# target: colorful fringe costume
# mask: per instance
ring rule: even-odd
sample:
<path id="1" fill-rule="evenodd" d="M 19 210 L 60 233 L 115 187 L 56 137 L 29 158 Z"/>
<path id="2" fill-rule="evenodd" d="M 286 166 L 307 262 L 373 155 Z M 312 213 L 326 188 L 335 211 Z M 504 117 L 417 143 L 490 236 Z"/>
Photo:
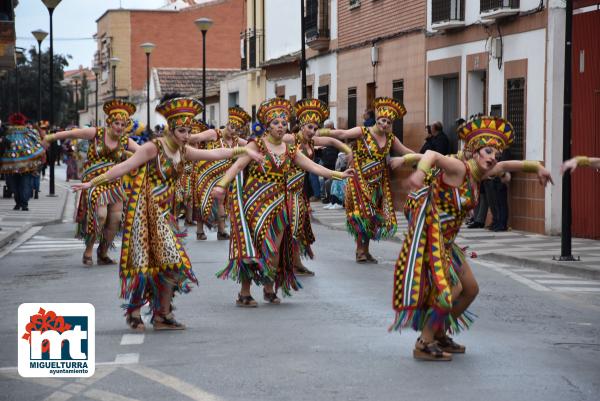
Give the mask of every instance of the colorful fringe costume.
<path id="1" fill-rule="evenodd" d="M 363 136 L 357 139 L 352 146 L 354 157 L 352 167 L 357 173 L 349 179 L 346 187 L 345 206 L 347 221 L 347 230 L 357 239 L 363 241 L 371 239 L 377 240 L 392 237 L 397 229 L 397 222 L 392 200 L 392 195 L 390 181 L 390 174 L 387 161 L 394 138 L 394 134 L 390 132 L 386 137 L 386 143 L 381 149 L 367 127 L 361 127 L 363 131 Z"/>
<path id="2" fill-rule="evenodd" d="M 99 224 L 96 208 L 100 205 L 106 205 L 126 201 L 127 197 L 120 179 L 82 190 L 76 215 L 77 229 L 76 237 L 82 239 L 87 243 L 94 237 L 97 242 L 101 240 L 103 228 Z M 93 140 L 89 140 L 89 146 L 82 176 L 82 182 L 89 182 L 94 178 L 106 172 L 112 167 L 126 159 L 126 151 L 129 138 L 125 135 L 120 136 L 116 149 L 110 149 L 105 142 L 105 138 L 108 133 L 105 128 L 99 127 Z"/>
<path id="3" fill-rule="evenodd" d="M 24 174 L 36 172 L 45 160 L 45 151 L 41 144 L 39 136 L 24 125 L 26 121 L 25 115 L 15 114 L 9 118 L 9 124 L 7 132 L 3 139 L 8 144 L 0 155 L 0 174 Z"/>
<path id="4" fill-rule="evenodd" d="M 158 156 L 138 169 L 137 173 L 132 179 L 130 198 L 127 202 L 120 262 L 121 298 L 130 298 L 130 303 L 127 307 L 128 311 L 142 307 L 148 300 L 155 311 L 159 308 L 158 296 L 162 286 L 173 285 L 181 292 L 189 292 L 189 281 L 197 284 L 197 280 L 192 270 L 191 262 L 175 233 L 174 221 L 171 208 L 173 204 L 175 186 L 183 167 L 183 161 L 176 166 L 166 153 L 161 142 L 156 139 L 152 141 L 158 149 Z"/>
<path id="5" fill-rule="evenodd" d="M 289 199 L 290 209 L 290 226 L 292 238 L 292 243 L 295 252 L 297 251 L 300 255 L 308 257 L 312 259 L 314 256 L 311 246 L 315 241 L 315 239 L 310 220 L 310 203 L 306 194 L 304 187 L 306 172 L 302 169 L 294 164 L 291 169 L 287 184 L 287 191 Z M 308 149 L 305 147 L 303 134 L 298 132 L 295 136 L 295 145 L 297 149 L 301 150 L 303 154 L 312 160 L 315 154 L 314 147 L 314 143 L 312 139 L 307 142 Z"/>
<path id="6" fill-rule="evenodd" d="M 291 264 L 291 237 L 289 207 L 290 201 L 286 186 L 293 169 L 293 162 L 297 150 L 295 146 L 289 144 L 285 153 L 278 156 L 271 153 L 267 148 L 263 138 L 254 140 L 260 152 L 266 156 L 262 165 L 253 161 L 247 166 L 247 175 L 244 181 L 243 172 L 237 175 L 232 191 L 228 195 L 228 206 L 231 222 L 229 264 L 216 275 L 223 279 L 231 278 L 239 282 L 251 280 L 258 284 L 274 281 L 276 290 L 280 287 L 285 295 L 289 295 L 291 289 L 297 290 L 301 287 L 295 278 Z M 283 237 L 279 251 L 279 262 L 276 272 L 270 264 L 270 257 L 276 252 L 275 245 L 276 238 L 283 233 Z"/>
<path id="7" fill-rule="evenodd" d="M 458 276 L 465 257 L 464 252 L 454 241 L 469 210 L 475 208 L 479 198 L 479 183 L 471 177 L 469 164 L 465 163 L 468 172 L 463 183 L 460 187 L 450 187 L 442 181 L 443 173 L 437 170 L 427 178 L 428 185 L 417 191 L 409 194 L 404 210 L 409 226 L 395 269 L 394 278 L 393 305 L 396 312 L 396 319 L 390 329 L 399 331 L 403 327 L 411 327 L 415 330 L 421 331 L 426 323 L 431 324 L 435 330 L 447 330 L 453 334 L 469 327 L 472 322 L 472 316 L 467 312 L 455 320 L 450 314 L 452 303 L 451 289 L 458 281 Z"/>
<path id="8" fill-rule="evenodd" d="M 214 208 L 214 200 L 211 194 L 214 187 L 234 162 L 230 159 L 225 159 L 216 161 L 202 161 L 197 163 L 195 177 L 193 193 L 194 197 L 194 212 L 197 221 L 201 221 L 210 226 L 217 224 L 215 217 Z M 238 146 L 239 138 L 234 136 L 230 147 L 224 139 L 221 130 L 216 130 L 217 135 L 217 139 L 206 143 L 206 149 L 234 148 Z"/>

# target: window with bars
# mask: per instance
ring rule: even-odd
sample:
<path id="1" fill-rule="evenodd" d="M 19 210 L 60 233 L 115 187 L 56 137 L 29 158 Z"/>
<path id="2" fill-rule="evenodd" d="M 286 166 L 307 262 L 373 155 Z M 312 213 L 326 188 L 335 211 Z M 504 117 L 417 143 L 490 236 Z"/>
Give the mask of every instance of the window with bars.
<path id="1" fill-rule="evenodd" d="M 318 99 L 325 103 L 325 105 L 329 105 L 329 85 L 325 85 L 323 86 L 319 86 L 318 89 Z"/>
<path id="2" fill-rule="evenodd" d="M 348 98 L 347 102 L 348 112 L 348 120 L 347 127 L 348 129 L 352 128 L 356 126 L 357 116 L 357 91 L 356 87 L 351 87 L 353 88 L 348 88 Z"/>
<path id="3" fill-rule="evenodd" d="M 506 83 L 506 98 L 507 102 L 506 107 L 506 118 L 513 125 L 514 139 L 513 143 L 511 146 L 511 155 L 513 159 L 520 160 L 524 159 L 525 143 L 525 78 L 516 78 L 514 79 L 508 79 Z"/>
<path id="4" fill-rule="evenodd" d="M 404 102 L 403 98 L 404 96 L 404 79 L 394 80 L 392 83 L 392 98 L 398 101 L 403 104 Z M 396 137 L 401 141 L 403 141 L 403 119 L 397 119 L 393 124 L 393 131 Z"/>
<path id="5" fill-rule="evenodd" d="M 361 0 L 349 0 L 349 8 L 352 9 L 360 6 L 361 2 Z"/>
<path id="6" fill-rule="evenodd" d="M 480 0 L 480 12 L 485 12 L 504 8 L 517 9 L 520 7 L 520 0 Z"/>
<path id="7" fill-rule="evenodd" d="M 431 12 L 432 18 L 432 23 L 436 24 L 434 23 L 449 21 L 464 21 L 464 0 L 432 0 Z"/>

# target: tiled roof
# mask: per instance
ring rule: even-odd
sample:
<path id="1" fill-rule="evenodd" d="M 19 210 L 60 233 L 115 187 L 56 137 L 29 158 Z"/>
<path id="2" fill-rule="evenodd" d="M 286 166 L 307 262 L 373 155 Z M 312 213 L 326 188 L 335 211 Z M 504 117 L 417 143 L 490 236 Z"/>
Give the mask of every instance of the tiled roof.
<path id="1" fill-rule="evenodd" d="M 301 59 L 301 55 L 300 50 L 296 52 L 292 53 L 273 59 L 268 60 L 262 63 L 260 67 L 265 67 L 274 66 L 291 63 L 296 63 L 300 61 Z"/>
<path id="2" fill-rule="evenodd" d="M 202 92 L 202 68 L 196 68 L 191 69 L 185 68 L 155 68 L 156 76 L 158 79 L 159 96 L 163 96 L 164 94 L 176 92 L 186 96 L 201 96 Z M 229 74 L 238 70 L 226 69 L 221 70 L 217 69 L 206 69 L 206 97 L 218 96 L 220 91 L 220 82 Z"/>

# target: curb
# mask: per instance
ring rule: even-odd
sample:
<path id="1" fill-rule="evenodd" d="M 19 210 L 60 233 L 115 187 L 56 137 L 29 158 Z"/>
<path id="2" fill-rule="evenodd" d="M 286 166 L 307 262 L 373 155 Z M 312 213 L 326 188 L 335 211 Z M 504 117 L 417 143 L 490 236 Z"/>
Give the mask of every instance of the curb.
<path id="1" fill-rule="evenodd" d="M 509 263 L 514 266 L 519 267 L 530 267 L 554 273 L 567 274 L 573 275 L 584 278 L 596 280 L 600 280 L 600 270 L 591 268 L 584 266 L 578 266 L 576 261 L 568 263 L 569 262 L 551 261 L 542 261 L 495 253 L 479 254 L 480 259 L 504 263 Z"/>
<path id="2" fill-rule="evenodd" d="M 27 224 L 18 228 L 4 238 L 0 240 L 0 250 L 14 241 L 14 240 L 34 226 L 43 226 L 61 223 L 63 218 L 69 196 L 68 189 L 64 192 L 64 198 L 62 204 L 62 206 L 59 211 L 59 218 L 54 219 L 50 220 L 46 220 Z"/>
<path id="3" fill-rule="evenodd" d="M 478 254 L 478 259 L 502 263 L 508 263 L 516 267 L 530 267 L 550 272 L 571 275 L 596 280 L 600 280 L 600 269 L 595 269 L 584 266 L 578 266 L 576 261 L 571 264 L 567 262 L 549 261 L 540 261 L 532 259 L 523 258 L 495 253 Z M 332 226 L 324 223 L 317 217 L 313 215 L 312 220 L 318 224 L 333 230 L 340 231 L 346 231 L 345 228 Z M 395 236 L 392 238 L 384 239 L 383 241 L 402 243 L 404 240 Z"/>

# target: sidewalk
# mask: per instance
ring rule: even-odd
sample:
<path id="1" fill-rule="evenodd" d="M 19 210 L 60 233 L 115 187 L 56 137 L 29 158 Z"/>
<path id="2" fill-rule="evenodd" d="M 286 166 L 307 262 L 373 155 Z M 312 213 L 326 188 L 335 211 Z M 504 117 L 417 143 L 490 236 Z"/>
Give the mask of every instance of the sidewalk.
<path id="1" fill-rule="evenodd" d="M 546 236 L 519 231 L 495 232 L 484 229 L 468 229 L 464 226 L 460 231 L 456 242 L 461 246 L 468 246 L 467 255 L 483 259 L 519 266 L 533 267 L 557 273 L 573 274 L 592 279 L 600 279 L 600 241 L 576 238 L 572 242 L 572 253 L 575 258 L 580 257 L 581 261 L 573 262 L 562 262 L 554 261 L 553 257 L 560 257 L 561 240 L 560 236 Z M 324 209 L 324 205 L 319 202 L 312 202 L 311 206 L 313 210 L 312 218 L 318 223 L 333 229 L 345 231 L 345 214 L 343 209 L 333 210 Z M 397 213 L 398 231 L 392 241 L 402 242 L 407 228 L 407 221 L 402 213 Z"/>
<path id="2" fill-rule="evenodd" d="M 8 244 L 20 235 L 35 226 L 57 223 L 62 221 L 63 214 L 70 189 L 70 186 L 65 181 L 65 165 L 55 167 L 55 191 L 56 197 L 48 197 L 49 192 L 48 169 L 46 171 L 46 179 L 41 181 L 39 199 L 31 199 L 29 202 L 29 211 L 13 210 L 15 203 L 13 198 L 0 198 L 0 249 Z M 0 185 L 4 185 L 5 181 L 0 181 Z"/>

